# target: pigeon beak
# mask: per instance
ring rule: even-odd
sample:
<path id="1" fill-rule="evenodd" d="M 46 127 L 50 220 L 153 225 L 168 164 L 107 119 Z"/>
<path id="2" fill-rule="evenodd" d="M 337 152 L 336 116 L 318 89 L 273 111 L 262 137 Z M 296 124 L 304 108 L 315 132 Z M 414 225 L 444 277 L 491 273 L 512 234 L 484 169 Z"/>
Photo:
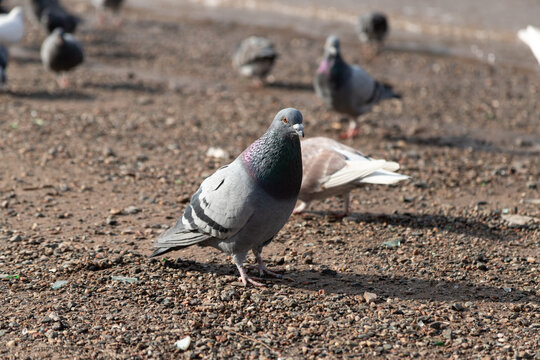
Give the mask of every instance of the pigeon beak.
<path id="1" fill-rule="evenodd" d="M 303 130 L 304 128 L 302 124 L 296 124 L 292 126 L 294 127 L 293 128 L 300 137 L 300 134 L 303 138 L 304 136 L 304 132 Z"/>
<path id="2" fill-rule="evenodd" d="M 335 56 L 337 53 L 337 48 L 333 46 L 327 46 L 326 49 L 327 53 L 332 56 Z"/>

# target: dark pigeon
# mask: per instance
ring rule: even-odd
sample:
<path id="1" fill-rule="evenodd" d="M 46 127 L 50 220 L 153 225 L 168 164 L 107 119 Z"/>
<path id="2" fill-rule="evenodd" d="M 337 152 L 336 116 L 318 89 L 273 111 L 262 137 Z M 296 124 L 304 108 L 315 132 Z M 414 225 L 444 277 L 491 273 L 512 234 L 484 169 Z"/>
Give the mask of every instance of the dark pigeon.
<path id="1" fill-rule="evenodd" d="M 56 73 L 64 73 L 69 71 L 81 64 L 84 60 L 84 55 L 82 45 L 76 40 L 72 34 L 67 33 L 61 28 L 57 28 L 43 42 L 40 53 L 42 62 L 45 68 Z"/>
<path id="2" fill-rule="evenodd" d="M 388 21 L 386 15 L 378 12 L 373 12 L 375 13 L 370 13 L 363 16 L 359 17 L 357 25 L 357 30 L 359 38 L 362 42 L 371 43 L 382 44 L 388 34 L 389 30 L 389 26 Z"/>
<path id="3" fill-rule="evenodd" d="M 76 30 L 78 25 L 81 21 L 80 18 L 72 14 L 63 6 L 62 6 L 58 0 L 30 0 L 29 6 L 30 12 L 30 17 L 37 22 L 50 34 L 57 28 L 63 28 L 66 33 L 74 33 Z"/>

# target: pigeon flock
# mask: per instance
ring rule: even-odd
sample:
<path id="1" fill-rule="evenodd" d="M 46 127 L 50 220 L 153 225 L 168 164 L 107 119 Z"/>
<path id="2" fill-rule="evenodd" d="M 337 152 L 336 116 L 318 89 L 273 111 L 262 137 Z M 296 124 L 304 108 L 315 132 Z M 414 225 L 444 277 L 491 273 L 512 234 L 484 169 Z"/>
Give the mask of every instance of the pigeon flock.
<path id="1" fill-rule="evenodd" d="M 238 269 L 242 283 L 258 286 L 264 285 L 248 274 L 243 262 L 250 251 L 255 255 L 260 276 L 282 277 L 266 268 L 261 255 L 263 247 L 268 245 L 285 224 L 292 213 L 299 214 L 305 212 L 312 201 L 339 195 L 344 201 L 344 210 L 336 216 L 349 215 L 349 199 L 351 191 L 366 184 L 392 185 L 411 178 L 397 172 L 400 166 L 396 162 L 370 158 L 359 151 L 329 138 L 317 137 L 299 141 L 304 136 L 303 117 L 299 110 L 287 107 L 276 114 L 267 131 L 247 148 L 230 164 L 222 167 L 203 181 L 180 218 L 155 241 L 153 256 L 158 256 L 193 245 L 214 247 L 229 255 Z M 382 101 L 402 98 L 391 86 L 375 79 L 359 66 L 349 64 L 343 59 L 339 37 L 329 35 L 324 46 L 322 59 L 313 79 L 314 92 L 327 108 L 349 119 L 349 127 L 340 137 L 346 140 L 359 135 L 357 121 L 359 116 L 369 112 L 374 105 Z M 28 17 L 47 34 L 41 46 L 40 55 L 44 68 L 59 75 L 58 83 L 62 87 L 70 86 L 65 74 L 82 64 L 85 58 L 83 47 L 73 34 L 84 20 L 70 12 L 57 0 L 28 0 L 26 8 Z M 254 85 L 263 86 L 278 57 L 274 42 L 264 37 L 251 35 L 239 44 L 232 56 L 232 66 L 240 75 L 252 79 Z M 9 10 L 0 5 L 0 87 L 6 86 L 9 47 L 21 41 L 25 34 L 24 11 L 20 5 Z M 377 47 L 377 52 L 382 49 L 389 32 L 389 21 L 383 13 L 375 12 L 359 17 L 356 29 L 361 42 Z M 98 22 L 102 23 L 105 12 L 111 12 L 120 25 L 118 14 L 124 4 L 123 0 L 91 0 L 96 9 Z M 519 32 L 519 38 L 529 45 L 540 62 L 540 30 L 530 27 Z"/>
<path id="2" fill-rule="evenodd" d="M 26 15 L 36 27 L 40 27 L 48 35 L 44 40 L 41 47 L 41 58 L 44 68 L 53 72 L 64 74 L 59 79 L 59 86 L 64 87 L 69 85 L 65 73 L 81 64 L 84 58 L 83 47 L 75 38 L 73 34 L 83 19 L 73 14 L 57 0 L 26 0 Z M 0 62 L 2 71 L 1 84 L 5 85 L 7 77 L 6 73 L 8 62 L 8 52 L 10 47 L 18 43 L 23 39 L 25 32 L 25 12 L 22 6 L 16 6 L 8 12 L 4 7 L 0 7 Z"/>

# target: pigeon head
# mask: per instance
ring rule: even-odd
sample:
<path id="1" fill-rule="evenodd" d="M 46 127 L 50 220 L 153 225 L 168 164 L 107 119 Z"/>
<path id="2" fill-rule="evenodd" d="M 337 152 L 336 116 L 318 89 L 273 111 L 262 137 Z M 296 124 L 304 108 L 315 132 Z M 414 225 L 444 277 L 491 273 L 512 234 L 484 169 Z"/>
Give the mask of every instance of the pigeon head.
<path id="1" fill-rule="evenodd" d="M 271 129 L 287 135 L 291 137 L 296 137 L 300 136 L 304 137 L 303 124 L 303 117 L 300 111 L 294 108 L 287 108 L 278 112 L 275 117 L 271 125 Z"/>
<path id="2" fill-rule="evenodd" d="M 58 45 L 62 45 L 64 42 L 65 41 L 64 36 L 66 33 L 64 29 L 60 27 L 56 27 L 52 32 L 51 35 L 54 36 L 55 41 Z"/>
<path id="3" fill-rule="evenodd" d="M 266 192 L 276 198 L 288 199 L 297 197 L 300 189 L 302 178 L 302 162 L 299 135 L 303 135 L 302 114 L 297 109 L 287 108 L 278 112 L 266 133 L 247 148 L 241 156 L 243 164 L 248 172 Z"/>
<path id="4" fill-rule="evenodd" d="M 325 57 L 331 56 L 335 57 L 336 56 L 340 53 L 340 43 L 339 38 L 333 35 L 330 35 L 327 39 L 325 45 Z"/>
<path id="5" fill-rule="evenodd" d="M 317 71 L 320 75 L 322 73 L 329 74 L 331 70 L 334 66 L 336 59 L 340 57 L 340 45 L 339 38 L 333 35 L 332 35 L 327 38 L 324 49 L 324 57 Z"/>

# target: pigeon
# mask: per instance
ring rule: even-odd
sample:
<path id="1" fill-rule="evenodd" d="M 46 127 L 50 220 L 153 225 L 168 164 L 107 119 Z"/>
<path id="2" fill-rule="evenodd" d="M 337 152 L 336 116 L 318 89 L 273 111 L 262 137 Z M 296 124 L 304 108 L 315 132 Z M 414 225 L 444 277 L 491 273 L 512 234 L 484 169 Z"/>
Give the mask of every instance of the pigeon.
<path id="1" fill-rule="evenodd" d="M 6 70 L 8 63 L 9 57 L 7 49 L 0 44 L 0 88 L 4 86 L 6 82 Z"/>
<path id="2" fill-rule="evenodd" d="M 394 184 L 403 180 L 409 179 L 409 177 L 395 172 L 399 169 L 399 164 L 383 160 L 378 160 L 367 157 L 357 150 L 325 137 L 314 137 L 301 142 L 303 170 L 304 175 L 299 196 L 299 203 L 294 210 L 295 215 L 301 213 L 308 208 L 310 202 L 317 199 L 321 200 L 333 196 L 340 196 L 344 198 L 344 213 L 336 216 L 345 216 L 349 214 L 349 199 L 350 191 L 365 184 Z"/>
<path id="3" fill-rule="evenodd" d="M 251 36 L 242 41 L 234 53 L 232 62 L 234 68 L 238 70 L 240 74 L 246 77 L 250 77 L 255 79 L 255 83 L 259 86 L 263 84 L 263 80 L 271 70 L 278 55 L 271 41 L 263 37 Z"/>
<path id="4" fill-rule="evenodd" d="M 108 10 L 112 12 L 118 20 L 115 21 L 117 26 L 120 25 L 120 21 L 121 21 L 118 17 L 119 12 L 125 0 L 92 0 L 93 5 L 95 6 L 97 11 L 98 21 L 102 25 L 104 21 L 104 16 L 103 11 Z"/>
<path id="5" fill-rule="evenodd" d="M 64 9 L 60 7 L 49 7 L 43 10 L 40 20 L 43 27 L 49 34 L 53 32 L 56 28 L 61 28 L 68 33 L 74 33 L 80 20 L 79 18 L 69 13 Z"/>
<path id="6" fill-rule="evenodd" d="M 33 19 L 39 23 L 50 34 L 57 28 L 63 28 L 68 33 L 74 33 L 81 20 L 79 17 L 71 14 L 60 4 L 58 0 L 30 0 L 30 11 Z"/>
<path id="7" fill-rule="evenodd" d="M 529 46 L 537 60 L 540 64 L 540 29 L 530 25 L 525 29 L 518 30 L 518 37 L 525 43 Z"/>
<path id="8" fill-rule="evenodd" d="M 65 76 L 65 72 L 69 71 L 82 63 L 84 59 L 83 49 L 80 43 L 75 39 L 73 35 L 66 32 L 61 28 L 56 28 L 43 42 L 40 53 L 42 62 L 45 68 L 56 73 L 61 73 L 62 77 L 59 82 L 62 87 L 66 87 L 70 85 Z"/>
<path id="9" fill-rule="evenodd" d="M 239 271 L 241 280 L 246 287 L 248 283 L 257 286 L 264 286 L 249 277 L 243 265 L 244 260 L 250 250 L 255 254 L 260 275 L 281 276 L 267 269 L 261 257 L 262 248 L 267 245 L 284 225 L 290 216 L 296 203 L 302 180 L 302 160 L 299 135 L 303 136 L 302 114 L 294 108 L 287 108 L 278 112 L 266 133 L 248 147 L 231 163 L 218 169 L 214 174 L 204 180 L 193 196 L 183 215 L 174 226 L 161 235 L 154 244 L 155 250 L 152 257 L 195 244 L 214 247 L 230 255 Z"/>
<path id="10" fill-rule="evenodd" d="M 356 119 L 359 115 L 369 112 L 373 105 L 385 99 L 400 98 L 401 96 L 393 92 L 392 88 L 375 80 L 361 68 L 359 66 L 347 64 L 342 58 L 340 52 L 340 44 L 339 39 L 335 36 L 329 36 L 326 41 L 324 52 L 324 57 L 316 73 L 314 80 L 314 86 L 316 94 L 322 99 L 326 106 L 338 112 L 352 117 L 349 124 L 349 130 L 340 136 L 343 138 L 354 138 L 358 133 Z"/>
<path id="11" fill-rule="evenodd" d="M 373 43 L 381 46 L 383 42 L 387 36 L 389 31 L 389 27 L 387 18 L 384 14 L 377 12 L 373 12 L 360 17 L 359 17 L 357 25 L 357 31 L 360 41 L 367 43 Z"/>
<path id="12" fill-rule="evenodd" d="M 8 10 L 1 5 L 2 1 L 3 0 L 0 0 L 0 14 L 4 14 L 9 12 Z"/>
<path id="13" fill-rule="evenodd" d="M 22 7 L 18 6 L 12 9 L 8 14 L 0 14 L 0 44 L 7 45 L 19 42 L 22 38 L 24 34 L 25 27 L 24 26 L 24 16 Z"/>

